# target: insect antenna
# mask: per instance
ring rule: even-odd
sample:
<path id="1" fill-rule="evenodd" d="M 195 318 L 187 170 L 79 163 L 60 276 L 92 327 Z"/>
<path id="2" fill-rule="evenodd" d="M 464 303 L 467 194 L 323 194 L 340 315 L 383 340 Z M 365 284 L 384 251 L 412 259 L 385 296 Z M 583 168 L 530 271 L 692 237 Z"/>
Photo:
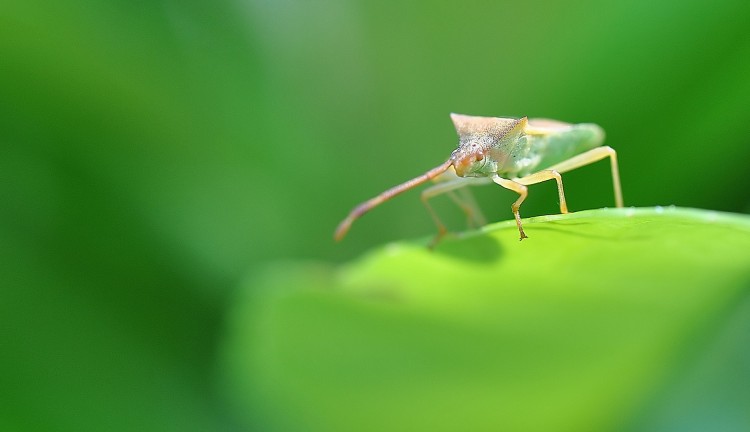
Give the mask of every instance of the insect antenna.
<path id="1" fill-rule="evenodd" d="M 405 191 L 413 188 L 423 183 L 433 179 L 444 172 L 453 164 L 453 159 L 449 160 L 419 176 L 391 188 L 383 192 L 375 197 L 356 206 L 350 213 L 338 226 L 333 237 L 336 241 L 340 241 L 346 235 L 354 221 L 373 208 L 382 203 Z"/>

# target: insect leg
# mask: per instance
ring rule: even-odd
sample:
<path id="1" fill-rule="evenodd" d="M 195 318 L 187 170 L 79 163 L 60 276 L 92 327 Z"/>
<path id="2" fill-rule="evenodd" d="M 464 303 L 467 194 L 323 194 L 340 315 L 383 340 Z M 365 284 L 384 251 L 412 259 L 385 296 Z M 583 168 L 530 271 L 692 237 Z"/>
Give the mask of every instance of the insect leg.
<path id="1" fill-rule="evenodd" d="M 512 209 L 520 235 L 520 240 L 528 238 L 524 232 L 522 226 L 519 210 L 522 203 L 528 195 L 528 188 L 522 184 L 515 181 L 502 178 L 503 177 L 495 176 L 491 179 L 499 185 L 507 189 L 514 191 L 520 195 L 518 199 L 512 204 Z"/>
<path id="2" fill-rule="evenodd" d="M 463 210 L 467 217 L 467 225 L 471 228 L 475 228 L 483 226 L 487 224 L 486 220 L 474 197 L 469 188 L 462 188 L 448 193 L 452 200 Z"/>
<path id="3" fill-rule="evenodd" d="M 623 207 L 623 201 L 617 159 L 617 155 L 615 150 L 607 146 L 598 147 L 573 157 L 567 160 L 550 167 L 551 170 L 555 170 L 561 173 L 567 172 L 586 165 L 596 162 L 605 158 L 609 157 L 611 161 L 611 167 L 616 207 Z"/>
<path id="4" fill-rule="evenodd" d="M 456 177 L 456 178 L 436 184 L 424 190 L 421 194 L 421 199 L 435 223 L 438 229 L 438 233 L 432 244 L 433 247 L 447 233 L 447 229 L 440 219 L 434 209 L 429 203 L 428 200 L 442 194 L 447 193 L 451 195 L 453 191 L 474 184 L 486 182 L 475 182 L 471 179 Z M 456 202 L 466 213 L 469 218 L 474 217 L 468 212 L 473 212 L 475 209 L 465 206 L 460 200 Z"/>
<path id="5" fill-rule="evenodd" d="M 563 185 L 561 176 L 559 172 L 555 170 L 543 170 L 515 180 L 517 182 L 526 186 L 542 182 L 547 180 L 554 179 L 556 180 L 559 194 L 560 212 L 563 213 L 568 213 L 568 210 L 564 193 Z"/>

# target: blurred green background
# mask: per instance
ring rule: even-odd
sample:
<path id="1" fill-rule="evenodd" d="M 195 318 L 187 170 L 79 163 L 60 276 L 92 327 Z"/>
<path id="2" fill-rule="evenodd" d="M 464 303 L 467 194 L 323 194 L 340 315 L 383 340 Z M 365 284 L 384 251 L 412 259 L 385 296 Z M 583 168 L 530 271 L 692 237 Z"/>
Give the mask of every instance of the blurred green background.
<path id="1" fill-rule="evenodd" d="M 618 150 L 626 206 L 677 205 L 740 212 L 750 212 L 747 163 L 750 158 L 750 33 L 750 7 L 746 1 L 492 2 L 234 1 L 53 1 L 5 0 L 0 7 L 0 273 L 0 296 L 0 430 L 210 430 L 239 428 L 216 385 L 216 349 L 222 337 L 224 315 L 241 280 L 269 261 L 298 258 L 341 262 L 385 241 L 431 234 L 435 229 L 415 194 L 397 199 L 361 220 L 339 246 L 330 239 L 337 222 L 358 202 L 443 162 L 457 142 L 448 114 L 543 117 L 600 124 L 608 132 L 608 144 Z M 565 175 L 568 201 L 572 211 L 613 205 L 606 162 Z M 510 219 L 511 192 L 489 187 L 478 195 L 490 220 Z M 533 187 L 523 216 L 557 212 L 554 184 Z"/>

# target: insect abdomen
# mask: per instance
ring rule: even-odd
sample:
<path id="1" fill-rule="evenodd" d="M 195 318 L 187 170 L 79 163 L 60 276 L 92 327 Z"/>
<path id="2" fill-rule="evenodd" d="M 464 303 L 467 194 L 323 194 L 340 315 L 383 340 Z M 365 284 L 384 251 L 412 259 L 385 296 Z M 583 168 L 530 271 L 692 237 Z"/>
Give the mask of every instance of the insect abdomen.
<path id="1" fill-rule="evenodd" d="M 593 123 L 574 124 L 567 128 L 548 134 L 537 136 L 530 136 L 531 143 L 529 155 L 539 157 L 538 162 L 535 166 L 521 172 L 519 176 L 527 175 L 547 168 L 570 158 L 576 155 L 602 145 L 604 141 L 605 133 L 601 127 Z"/>

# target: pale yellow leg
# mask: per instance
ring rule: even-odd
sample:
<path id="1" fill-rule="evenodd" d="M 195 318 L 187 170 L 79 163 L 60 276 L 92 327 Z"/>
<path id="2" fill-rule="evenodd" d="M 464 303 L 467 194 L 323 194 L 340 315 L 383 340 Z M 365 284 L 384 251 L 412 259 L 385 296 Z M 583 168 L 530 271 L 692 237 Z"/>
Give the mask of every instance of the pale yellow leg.
<path id="1" fill-rule="evenodd" d="M 561 175 L 557 170 L 544 170 L 539 172 L 525 176 L 525 177 L 515 180 L 516 182 L 526 186 L 542 182 L 551 179 L 555 179 L 557 183 L 559 198 L 560 212 L 564 214 L 568 212 Z"/>
<path id="2" fill-rule="evenodd" d="M 611 161 L 611 168 L 614 188 L 615 202 L 617 207 L 623 207 L 623 202 L 616 151 L 610 147 L 606 146 L 602 147 L 598 147 L 559 163 L 551 167 L 550 170 L 554 170 L 560 173 L 564 173 L 609 157 Z"/>
<path id="3" fill-rule="evenodd" d="M 522 203 L 528 195 L 528 188 L 522 184 L 515 181 L 509 180 L 495 175 L 492 180 L 499 185 L 507 189 L 514 191 L 520 195 L 518 199 L 512 204 L 512 209 L 520 235 L 520 240 L 528 238 L 524 232 L 522 226 L 519 210 Z"/>
<path id="4" fill-rule="evenodd" d="M 477 228 L 487 224 L 486 220 L 474 197 L 469 188 L 464 187 L 450 192 L 448 192 L 448 196 L 452 199 L 455 204 L 462 209 L 467 219 L 467 226 L 470 228 Z"/>
<path id="5" fill-rule="evenodd" d="M 483 179 L 470 179 L 457 177 L 457 178 L 436 184 L 422 191 L 421 195 L 421 199 L 436 225 L 438 229 L 438 234 L 432 243 L 432 247 L 447 233 L 447 229 L 433 208 L 428 201 L 430 199 L 442 194 L 448 193 L 456 203 L 466 214 L 470 221 L 483 219 L 482 215 L 473 199 L 468 203 L 455 195 L 452 192 L 473 184 L 485 184 L 488 182 Z"/>

